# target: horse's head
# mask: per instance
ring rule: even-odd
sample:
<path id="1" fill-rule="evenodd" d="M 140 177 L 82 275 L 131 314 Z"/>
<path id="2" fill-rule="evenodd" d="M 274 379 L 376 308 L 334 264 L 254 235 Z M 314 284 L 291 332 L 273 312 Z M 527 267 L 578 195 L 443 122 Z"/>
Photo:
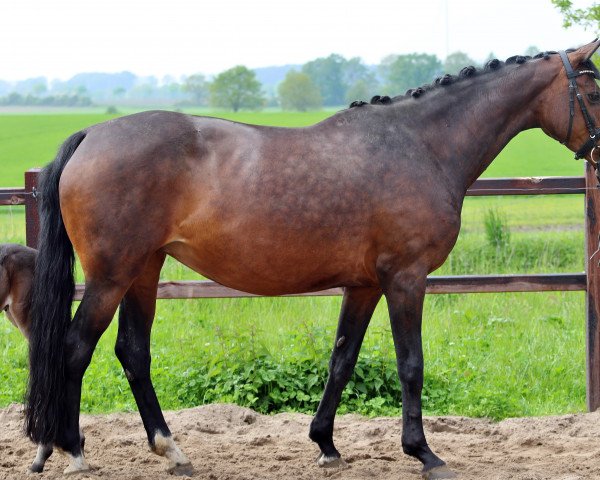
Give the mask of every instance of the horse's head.
<path id="1" fill-rule="evenodd" d="M 13 244 L 0 244 L 0 318 L 3 310 L 10 321 L 28 338 L 30 327 L 29 311 L 30 305 L 30 294 L 34 271 L 36 255 L 36 250 L 24 246 Z"/>
<path id="2" fill-rule="evenodd" d="M 598 39 L 575 50 L 552 55 L 543 55 L 547 62 L 547 66 L 538 71 L 544 75 L 552 75 L 553 80 L 540 96 L 537 110 L 539 123 L 542 129 L 549 135 L 558 140 L 576 153 L 576 158 L 593 158 L 594 164 L 600 157 L 600 142 L 600 89 L 595 81 L 600 78 L 600 74 L 592 62 L 591 57 L 600 45 Z M 549 73 L 547 69 L 551 69 L 553 74 Z M 544 65 L 544 60 L 538 60 Z"/>
<path id="3" fill-rule="evenodd" d="M 22 331 L 27 332 L 28 330 L 25 319 L 15 319 L 10 307 L 13 301 L 11 294 L 11 279 L 8 270 L 4 264 L 0 261 L 0 311 L 3 311 L 10 321 Z M 0 316 L 2 316 L 1 312 Z"/>

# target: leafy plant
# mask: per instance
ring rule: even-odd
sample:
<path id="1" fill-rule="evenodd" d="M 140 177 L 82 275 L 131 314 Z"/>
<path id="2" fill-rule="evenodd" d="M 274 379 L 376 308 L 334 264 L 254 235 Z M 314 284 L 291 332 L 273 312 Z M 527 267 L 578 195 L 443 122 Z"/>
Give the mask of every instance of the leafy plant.
<path id="1" fill-rule="evenodd" d="M 491 208 L 486 213 L 484 219 L 484 224 L 486 237 L 488 244 L 497 249 L 502 249 L 506 247 L 510 244 L 511 233 L 507 221 L 506 215 L 502 213 L 496 208 Z"/>

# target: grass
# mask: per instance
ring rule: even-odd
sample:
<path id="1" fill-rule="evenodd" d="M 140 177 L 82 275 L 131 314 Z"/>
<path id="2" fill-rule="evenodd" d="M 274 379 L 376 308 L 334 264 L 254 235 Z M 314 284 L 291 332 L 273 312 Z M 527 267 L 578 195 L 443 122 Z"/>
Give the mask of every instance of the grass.
<path id="1" fill-rule="evenodd" d="M 423 333 L 426 363 L 424 407 L 428 414 L 455 414 L 503 418 L 507 416 L 555 414 L 585 410 L 585 370 L 584 295 L 579 292 L 516 294 L 431 295 L 426 298 Z M 270 298 L 242 299 L 159 301 L 152 339 L 154 382 L 163 408 L 175 409 L 212 401 L 232 401 L 268 412 L 289 409 L 313 412 L 321 394 L 340 306 L 341 298 Z M 463 214 L 463 227 L 455 250 L 436 274 L 571 272 L 583 270 L 583 200 L 581 196 L 512 197 L 466 198 Z M 111 117 L 99 113 L 65 114 L 25 114 L 0 116 L 0 186 L 22 186 L 22 171 L 50 160 L 61 141 L 75 130 Z M 367 414 L 397 414 L 401 398 L 394 365 L 394 353 L 384 300 L 377 309 L 368 332 L 356 372 L 344 396 L 340 411 L 356 411 Z M 582 175 L 582 169 L 561 146 L 534 129 L 517 136 L 486 172 L 484 176 Z M 116 334 L 115 320 L 101 341 L 83 383 L 82 410 L 98 412 L 136 409 L 124 375 L 112 351 Z M 17 331 L 6 321 L 0 321 L 0 406 L 22 399 L 26 378 L 26 344 Z M 264 112 L 221 116 L 253 123 L 293 126 L 309 125 L 327 116 L 332 112 L 301 114 Z M 0 208 L 0 242 L 24 242 L 23 207 Z M 485 236 L 485 219 L 491 210 L 505 219 L 510 232 L 509 240 L 499 246 L 490 245 Z M 198 275 L 170 259 L 161 273 L 164 279 L 198 279 Z"/>
<path id="2" fill-rule="evenodd" d="M 584 298 L 582 293 L 529 294 L 433 295 L 426 299 L 423 339 L 426 363 L 424 408 L 428 414 L 455 414 L 503 418 L 509 416 L 556 414 L 584 410 L 585 392 L 583 316 Z M 332 345 L 340 298 L 287 299 L 247 299 L 159 301 L 152 340 L 154 382 L 163 407 L 169 409 L 187 407 L 209 401 L 232 401 L 268 412 L 289 409 L 310 412 L 315 409 L 322 391 L 329 352 Z M 384 301 L 377 309 L 365 340 L 358 366 L 362 371 L 353 378 L 354 385 L 347 389 L 341 411 L 356 411 L 366 414 L 395 414 L 400 403 L 399 385 L 395 374 L 393 350 Z M 85 379 L 82 402 L 83 411 L 100 412 L 136 409 L 121 368 L 112 352 L 116 334 L 116 320 L 101 340 Z M 2 365 L 0 369 L 0 405 L 21 400 L 26 378 L 26 345 L 18 332 L 6 321 L 0 324 Z M 275 390 L 274 385 L 282 392 L 309 395 L 308 399 L 269 403 L 271 396 L 258 394 L 265 389 Z M 297 382 L 308 378 L 307 373 L 317 378 L 312 385 Z M 238 397 L 241 387 L 249 389 L 250 396 Z M 384 399 L 380 405 L 367 403 L 379 397 Z M 235 376 L 238 385 L 223 386 Z M 263 380 L 262 375 L 273 375 L 273 380 Z"/>

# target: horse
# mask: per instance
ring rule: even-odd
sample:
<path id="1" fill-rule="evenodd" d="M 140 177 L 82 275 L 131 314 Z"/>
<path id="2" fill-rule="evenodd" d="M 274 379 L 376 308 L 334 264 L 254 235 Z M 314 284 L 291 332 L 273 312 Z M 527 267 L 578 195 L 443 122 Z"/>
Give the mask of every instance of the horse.
<path id="1" fill-rule="evenodd" d="M 0 244 L 0 310 L 4 311 L 9 320 L 24 336 L 28 341 L 30 334 L 30 315 L 31 295 L 37 251 L 32 248 L 17 244 Z M 36 473 L 42 472 L 45 462 L 53 452 L 53 444 L 39 444 L 35 460 L 29 468 L 29 472 Z M 85 442 L 83 432 L 80 431 L 82 446 Z"/>
<path id="2" fill-rule="evenodd" d="M 107 121 L 71 135 L 42 174 L 40 189 L 40 243 L 32 294 L 30 365 L 25 424 L 27 435 L 38 444 L 54 444 L 69 456 L 68 474 L 89 469 L 82 451 L 79 430 L 81 382 L 95 347 L 119 307 L 119 327 L 115 349 L 136 400 L 152 451 L 167 458 L 171 473 L 189 473 L 193 467 L 173 439 L 161 411 L 150 377 L 150 335 L 154 314 L 159 273 L 167 254 L 221 285 L 260 295 L 283 295 L 343 286 L 344 293 L 323 396 L 310 426 L 309 437 L 320 447 L 319 466 L 338 466 L 344 463 L 333 441 L 334 418 L 343 391 L 352 372 L 372 313 L 382 296 L 386 296 L 402 392 L 402 451 L 422 462 L 425 479 L 451 478 L 456 474 L 428 447 L 422 423 L 421 393 L 423 384 L 422 315 L 427 275 L 444 263 L 459 234 L 462 205 L 467 189 L 518 132 L 537 127 L 595 165 L 600 99 L 594 80 L 600 76 L 590 59 L 600 44 L 598 40 L 577 49 L 488 62 L 482 70 L 466 66 L 457 77 L 446 75 L 397 97 L 375 97 L 371 103 L 358 102 L 315 125 L 302 128 L 265 127 L 162 111 L 145 112 Z M 85 293 L 72 320 L 74 251 L 78 255 L 85 277 Z"/>
<path id="3" fill-rule="evenodd" d="M 28 339 L 30 334 L 30 320 L 29 316 L 31 291 L 34 275 L 34 271 L 37 254 L 37 250 L 17 244 L 0 244 L 0 310 L 4 311 L 10 322 Z"/>

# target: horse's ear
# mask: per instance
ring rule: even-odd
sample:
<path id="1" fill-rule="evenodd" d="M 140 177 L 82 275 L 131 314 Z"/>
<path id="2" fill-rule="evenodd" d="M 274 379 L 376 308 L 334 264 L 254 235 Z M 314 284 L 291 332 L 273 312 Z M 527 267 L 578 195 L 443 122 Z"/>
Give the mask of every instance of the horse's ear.
<path id="1" fill-rule="evenodd" d="M 570 62 L 574 66 L 578 65 L 590 59 L 594 53 L 600 46 L 600 39 L 596 38 L 595 40 L 590 43 L 583 46 L 572 52 L 568 54 Z"/>

